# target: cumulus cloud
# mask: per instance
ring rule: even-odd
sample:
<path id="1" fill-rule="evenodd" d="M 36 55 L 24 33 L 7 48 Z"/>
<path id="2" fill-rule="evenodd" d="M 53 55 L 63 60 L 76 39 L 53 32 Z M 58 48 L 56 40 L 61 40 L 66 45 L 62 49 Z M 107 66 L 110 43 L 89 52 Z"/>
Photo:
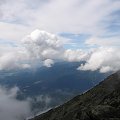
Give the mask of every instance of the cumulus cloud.
<path id="1" fill-rule="evenodd" d="M 75 50 L 69 49 L 65 49 L 64 46 L 65 45 L 62 40 L 62 39 L 55 35 L 44 31 L 41 31 L 37 29 L 38 30 L 33 31 L 31 34 L 26 36 L 25 39 L 22 40 L 22 42 L 25 47 L 27 51 L 28 56 L 29 54 L 30 59 L 36 60 L 37 58 L 39 61 L 43 61 L 43 65 L 49 67 L 51 67 L 53 63 L 54 65 L 54 60 L 60 60 L 72 62 L 77 62 L 86 60 L 87 56 L 88 58 L 88 53 L 85 52 L 80 49 Z"/>
<path id="2" fill-rule="evenodd" d="M 11 89 L 7 89 L 2 87 L 0 87 L 0 120 L 22 120 L 26 118 L 30 113 L 30 106 L 28 101 L 23 100 L 21 101 L 16 99 L 17 94 L 18 90 L 18 89 L 19 88 L 15 87 Z"/>
<path id="3" fill-rule="evenodd" d="M 56 35 L 43 31 L 41 31 L 37 29 L 36 30 L 32 32 L 32 33 L 28 35 L 23 39 L 22 39 L 21 43 L 17 43 L 14 47 L 12 42 L 11 45 L 4 44 L 0 46 L 0 70 L 4 70 L 19 69 L 23 68 L 25 69 L 33 67 L 36 64 L 40 64 L 49 67 L 51 67 L 53 63 L 54 65 L 54 59 L 60 59 L 60 58 L 62 54 L 61 52 L 63 51 L 63 44 L 62 40 L 60 40 Z"/>
<path id="4" fill-rule="evenodd" d="M 47 67 L 51 67 L 54 63 L 54 60 L 61 59 L 63 59 L 65 49 L 63 48 L 64 44 L 63 38 L 60 37 L 53 34 L 49 33 L 45 31 L 41 31 L 38 29 L 36 29 L 28 35 L 23 39 L 22 39 L 20 43 L 16 43 L 16 46 L 12 46 L 13 44 L 13 43 L 9 46 L 8 47 L 5 43 L 3 48 L 3 46 L 0 46 L 0 70 L 4 70 L 19 69 L 23 68 L 26 69 L 33 67 L 36 65 L 40 66 L 43 65 Z"/>
<path id="5" fill-rule="evenodd" d="M 96 70 L 100 70 L 100 72 L 104 72 L 102 73 L 112 71 L 116 71 L 120 69 L 120 55 L 118 51 L 119 51 L 119 48 L 109 47 L 104 48 L 106 47 L 101 47 L 99 48 L 98 48 L 94 50 L 93 51 L 88 59 L 87 59 L 85 64 L 84 65 L 82 64 L 79 68 L 78 66 L 78 70 L 90 70 L 94 71 Z"/>
<path id="6" fill-rule="evenodd" d="M 54 61 L 50 59 L 46 59 L 43 64 L 43 65 L 47 67 L 51 67 L 54 63 Z"/>
<path id="7" fill-rule="evenodd" d="M 58 38 L 58 37 L 53 34 L 51 34 L 47 32 L 38 30 L 37 28 L 36 30 L 31 33 L 31 34 L 26 36 L 22 41 L 22 42 L 31 58 L 32 60 L 32 58 L 44 60 L 48 58 L 56 58 L 57 54 L 58 56 L 59 54 L 62 49 L 62 43 Z"/>
<path id="8" fill-rule="evenodd" d="M 92 37 L 86 40 L 85 43 L 86 44 L 90 47 L 89 52 L 91 49 L 91 51 L 87 59 L 85 64 L 83 64 L 76 69 L 80 70 L 91 70 L 93 71 L 98 70 L 103 73 L 111 71 L 116 71 L 120 70 L 120 53 L 118 51 L 120 50 L 119 45 L 120 45 L 120 41 L 118 36 L 114 37 L 99 37 L 101 38 L 96 37 Z"/>

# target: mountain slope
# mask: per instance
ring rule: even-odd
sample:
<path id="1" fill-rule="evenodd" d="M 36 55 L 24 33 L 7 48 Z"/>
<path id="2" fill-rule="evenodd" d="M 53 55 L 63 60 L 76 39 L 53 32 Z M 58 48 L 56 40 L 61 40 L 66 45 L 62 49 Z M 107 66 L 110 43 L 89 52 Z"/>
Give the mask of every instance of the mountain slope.
<path id="1" fill-rule="evenodd" d="M 120 120 L 120 78 L 119 76 L 120 72 L 116 72 L 118 73 L 113 74 L 103 81 L 98 85 L 93 88 L 84 94 L 77 96 L 71 100 L 64 104 L 54 109 L 52 109 L 46 113 L 40 115 L 30 120 Z"/>

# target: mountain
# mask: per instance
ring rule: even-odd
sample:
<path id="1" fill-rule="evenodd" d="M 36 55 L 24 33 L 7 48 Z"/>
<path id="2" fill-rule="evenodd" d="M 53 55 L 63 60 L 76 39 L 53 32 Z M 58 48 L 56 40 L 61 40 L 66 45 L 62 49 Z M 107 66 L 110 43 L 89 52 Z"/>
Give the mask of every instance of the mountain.
<path id="1" fill-rule="evenodd" d="M 85 93 L 77 96 L 75 97 L 71 100 L 62 105 L 58 106 L 60 107 L 54 108 L 52 109 L 47 112 L 35 117 L 35 118 L 29 120 L 120 120 L 120 72 L 116 72 L 118 73 L 115 73 L 106 78 L 105 80 L 101 82 L 93 88 Z"/>

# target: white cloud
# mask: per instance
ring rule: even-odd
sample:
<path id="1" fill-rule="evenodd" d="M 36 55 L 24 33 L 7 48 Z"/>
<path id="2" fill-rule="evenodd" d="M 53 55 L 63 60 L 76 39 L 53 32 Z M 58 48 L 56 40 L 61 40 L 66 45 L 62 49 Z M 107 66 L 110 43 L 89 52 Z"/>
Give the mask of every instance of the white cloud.
<path id="1" fill-rule="evenodd" d="M 21 43 L 17 43 L 17 46 L 12 47 L 14 46 L 11 45 L 7 46 L 9 45 L 4 44 L 0 46 L 0 70 L 4 70 L 19 69 L 23 68 L 25 69 L 33 67 L 37 64 L 43 64 L 44 65 L 48 67 L 51 67 L 52 64 L 54 64 L 54 60 L 58 59 L 62 59 L 64 53 L 63 44 L 63 40 L 57 36 L 53 34 L 43 31 L 36 29 L 36 30 L 32 32 L 32 33 L 28 35 L 23 39 L 22 39 Z M 37 65 L 39 66 L 41 65 Z"/>
<path id="2" fill-rule="evenodd" d="M 57 59 L 58 60 L 59 60 L 71 62 L 75 62 L 86 61 L 85 65 L 80 65 L 82 66 L 78 67 L 78 70 L 92 70 L 92 71 L 96 70 L 100 70 L 100 72 L 116 71 L 120 69 L 120 65 L 119 61 L 120 61 L 119 47 L 116 47 L 118 39 L 114 39 L 116 40 L 116 44 L 115 42 L 113 47 L 112 45 L 113 41 L 111 39 L 111 43 L 107 42 L 104 43 L 102 39 L 97 39 L 87 40 L 86 44 L 87 43 L 90 45 L 99 45 L 100 47 L 95 48 L 91 48 L 87 50 L 77 49 L 65 49 L 64 46 L 66 43 L 64 44 L 59 37 L 50 33 L 43 31 L 41 31 L 37 29 L 30 34 L 25 37 L 22 41 L 21 45 L 20 45 L 16 47 L 9 47 L 5 49 L 5 47 L 0 47 L 1 50 L 0 55 L 0 70 L 20 69 L 22 68 L 27 69 L 35 66 L 36 65 L 38 66 L 43 65 L 49 67 L 51 67 Z M 114 58 L 113 56 L 114 54 Z"/>
<path id="3" fill-rule="evenodd" d="M 2 87 L 0 87 L 0 120 L 22 120 L 26 118 L 30 113 L 30 107 L 29 102 L 24 100 L 23 102 L 23 100 L 21 101 L 16 99 L 17 94 L 18 90 L 18 89 L 19 88 L 15 87 L 11 89 L 7 89 Z"/>
<path id="4" fill-rule="evenodd" d="M 7 46 L 3 47 L 4 46 L 0 47 L 0 70 L 8 70 L 15 69 L 19 69 L 26 68 L 24 69 L 30 68 L 30 64 L 29 66 L 28 61 L 29 60 L 28 56 L 23 48 L 19 47 L 13 47 Z"/>
<path id="5" fill-rule="evenodd" d="M 108 72 L 113 71 L 115 70 L 111 68 L 113 67 L 107 66 L 102 66 L 100 70 L 101 73 L 105 73 Z M 118 69 L 119 71 L 119 68 Z"/>
<path id="6" fill-rule="evenodd" d="M 109 0 L 104 1 L 98 0 L 93 0 L 89 1 L 89 0 L 84 1 L 80 0 L 65 0 L 67 1 L 59 0 L 51 0 L 49 3 L 42 7 L 44 8 L 39 10 L 41 11 L 40 12 L 36 13 L 36 21 L 37 21 L 35 25 L 37 26 L 39 25 L 44 29 L 50 31 L 57 32 L 61 32 L 80 33 L 85 33 L 97 35 L 101 34 L 106 31 L 104 27 L 106 27 L 107 23 L 106 24 L 105 26 L 100 24 L 103 21 L 107 21 L 111 18 L 108 17 L 111 13 L 117 9 L 119 9 L 119 5 L 118 2 L 112 2 Z M 40 16 L 37 15 L 39 14 Z M 99 15 L 98 13 L 99 11 Z"/>
<path id="7" fill-rule="evenodd" d="M 101 48 L 102 47 L 95 49 L 92 53 L 89 58 L 83 66 L 83 64 L 77 69 L 80 70 L 90 70 L 94 71 L 96 70 L 100 70 L 100 72 L 116 71 L 120 69 L 120 55 L 118 51 L 119 51 L 119 48 L 109 47 L 103 47 Z"/>
<path id="8" fill-rule="evenodd" d="M 4 22 L 0 22 L 0 31 L 1 35 L 0 33 L 0 39 L 10 40 L 14 41 L 12 40 L 17 41 L 19 41 L 23 38 L 25 38 L 23 37 L 31 31 L 29 28 L 29 27 L 23 25 L 17 24 L 8 23 Z"/>
<path id="9" fill-rule="evenodd" d="M 49 32 L 41 31 L 37 29 L 38 30 L 33 31 L 30 35 L 26 36 L 22 41 L 23 44 L 27 50 L 27 51 L 31 58 L 36 59 L 44 60 L 50 58 L 48 59 L 52 58 L 50 59 L 56 58 L 56 57 L 60 52 L 62 49 L 62 44 L 60 40 L 53 34 L 47 33 Z"/>
<path id="10" fill-rule="evenodd" d="M 22 40 L 22 42 L 25 47 L 27 51 L 27 54 L 29 54 L 30 59 L 36 60 L 37 59 L 39 61 L 43 61 L 43 65 L 48 66 L 46 67 L 51 67 L 52 64 L 54 64 L 54 60 L 62 60 L 72 62 L 84 61 L 88 57 L 88 53 L 84 52 L 83 51 L 79 49 L 75 50 L 69 49 L 65 49 L 64 46 L 65 45 L 59 37 L 47 32 L 43 31 L 41 31 L 37 29 L 37 30 L 34 31 L 29 35 Z"/>
<path id="11" fill-rule="evenodd" d="M 50 59 L 46 59 L 43 63 L 43 65 L 47 67 L 51 67 L 54 63 L 54 61 Z"/>
<path id="12" fill-rule="evenodd" d="M 65 50 L 64 55 L 64 60 L 71 62 L 76 62 L 85 61 L 87 59 L 88 55 L 88 53 L 83 51 L 84 50 L 78 49 L 74 50 L 70 49 L 66 49 L 68 50 Z"/>
<path id="13" fill-rule="evenodd" d="M 36 28 L 38 28 L 54 33 L 68 32 L 77 34 L 77 33 L 81 34 L 81 33 L 85 34 L 96 35 L 102 35 L 108 33 L 108 28 L 111 23 L 112 20 L 116 21 L 116 17 L 111 17 L 114 12 L 120 9 L 120 1 L 116 1 L 108 0 L 104 1 L 100 0 L 90 0 L 92 1 L 87 0 L 83 1 L 84 0 L 65 0 L 67 1 L 61 0 L 45 0 L 43 3 L 43 0 L 37 1 L 29 0 L 14 0 L 8 1 L 10 0 L 6 0 L 1 2 L 0 9 L 0 21 L 1 19 L 0 26 L 0 30 L 2 33 L 0 34 L 0 38 L 9 39 L 14 39 L 20 40 L 26 34 L 28 34 L 28 32 L 32 31 Z"/>
<path id="14" fill-rule="evenodd" d="M 56 59 L 68 61 L 70 62 L 75 61 L 81 61 L 85 60 L 87 63 L 78 69 L 88 69 L 93 70 L 100 69 L 101 72 L 112 70 L 117 70 L 118 68 L 119 52 L 118 54 L 120 44 L 119 40 L 120 36 L 118 34 L 119 30 L 112 31 L 115 26 L 119 26 L 119 19 L 120 17 L 118 12 L 116 12 L 120 10 L 120 1 L 116 0 L 103 0 L 105 1 L 99 0 L 56 0 L 25 0 L 10 0 L 12 1 L 6 0 L 0 0 L 0 11 L 0 40 L 11 40 L 17 41 L 16 44 L 20 44 L 20 46 L 11 48 L 0 45 L 0 70 L 6 69 L 23 68 L 29 68 L 33 66 L 37 63 L 46 65 L 47 66 L 51 66 Z M 64 43 L 62 39 L 57 36 L 49 33 L 56 33 L 54 34 L 62 33 L 83 34 L 92 36 L 86 42 L 90 49 L 94 46 L 105 47 L 102 49 L 95 49 L 93 53 L 89 52 L 79 49 L 72 50 L 71 48 L 64 50 Z M 112 63 L 113 59 L 108 51 L 107 53 L 106 46 L 109 50 L 109 46 L 111 48 L 117 46 L 116 50 L 111 53 L 112 54 L 117 54 L 114 59 L 115 63 Z M 22 38 L 23 40 L 23 44 L 19 43 Z M 38 28 L 45 30 L 46 31 L 39 31 Z M 110 60 L 106 60 L 107 55 Z M 107 62 L 111 62 L 110 66 Z M 93 57 L 96 61 L 94 63 Z M 37 28 L 38 30 L 32 31 Z"/>

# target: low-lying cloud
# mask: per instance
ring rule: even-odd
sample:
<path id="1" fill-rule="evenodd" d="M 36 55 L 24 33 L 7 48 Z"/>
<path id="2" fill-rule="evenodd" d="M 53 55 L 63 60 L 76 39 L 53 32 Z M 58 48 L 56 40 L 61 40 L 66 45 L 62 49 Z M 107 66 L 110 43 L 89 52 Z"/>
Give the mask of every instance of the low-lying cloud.
<path id="1" fill-rule="evenodd" d="M 48 67 L 52 67 L 52 66 L 54 63 L 54 61 L 50 59 L 46 59 L 43 63 L 44 66 Z"/>
<path id="2" fill-rule="evenodd" d="M 22 120 L 26 118 L 30 113 L 30 106 L 29 101 L 25 100 L 20 100 L 16 99 L 17 95 L 17 92 L 20 90 L 16 87 L 12 88 L 13 89 L 9 89 L 1 87 L 0 88 L 0 120 Z"/>
<path id="3" fill-rule="evenodd" d="M 120 55 L 118 51 L 120 50 L 117 48 L 112 47 L 112 48 L 110 47 L 106 47 L 108 48 L 98 48 L 93 51 L 90 56 L 89 59 L 87 59 L 85 64 L 84 65 L 82 64 L 79 68 L 78 66 L 78 70 L 91 70 L 93 71 L 98 70 L 103 73 L 111 71 L 116 71 L 120 69 Z"/>

